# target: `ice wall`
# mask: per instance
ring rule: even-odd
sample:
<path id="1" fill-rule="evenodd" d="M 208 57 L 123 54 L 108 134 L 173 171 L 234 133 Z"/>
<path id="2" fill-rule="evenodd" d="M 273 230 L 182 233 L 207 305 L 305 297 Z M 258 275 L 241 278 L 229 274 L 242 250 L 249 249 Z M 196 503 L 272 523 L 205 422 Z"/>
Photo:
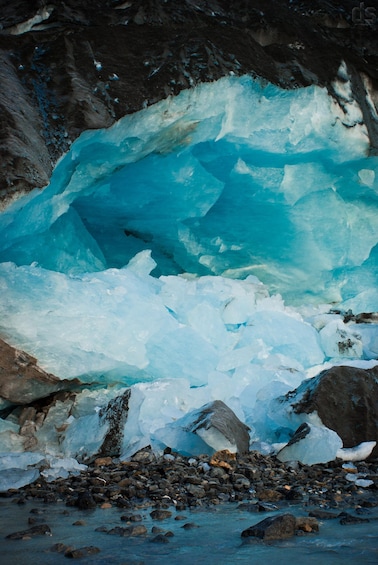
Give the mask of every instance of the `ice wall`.
<path id="1" fill-rule="evenodd" d="M 58 165 L 49 187 L 18 202 L 0 218 L 0 260 L 25 265 L 35 262 L 46 269 L 72 274 L 124 266 L 139 251 L 150 249 L 157 264 L 154 275 L 186 272 L 244 278 L 251 273 L 293 303 L 347 300 L 374 287 L 377 262 L 377 158 L 367 158 L 368 140 L 359 107 L 346 99 L 343 111 L 324 90 L 317 87 L 288 91 L 245 78 L 224 78 L 216 83 L 202 85 L 121 120 L 110 129 L 84 133 Z M 371 296 L 369 310 L 378 305 L 376 297 Z"/>
<path id="2" fill-rule="evenodd" d="M 288 92 L 246 77 L 231 77 L 187 91 L 121 120 L 108 130 L 85 132 L 60 161 L 47 188 L 24 197 L 0 215 L 0 333 L 12 343 L 35 355 L 44 369 L 62 378 L 78 377 L 105 390 L 108 385 L 133 387 L 123 449 L 124 456 L 154 441 L 154 433 L 170 423 L 213 399 L 224 400 L 251 429 L 251 442 L 287 440 L 295 425 L 268 410 L 270 400 L 293 388 L 328 363 L 366 363 L 378 356 L 376 325 L 360 328 L 343 322 L 342 315 L 329 313 L 331 308 L 378 311 L 377 270 L 378 239 L 377 188 L 378 158 L 367 157 L 368 139 L 359 108 L 346 97 L 343 111 L 323 88 L 313 87 Z M 56 454 L 77 457 L 83 445 L 95 445 L 96 433 L 106 433 L 98 415 L 102 400 L 98 392 L 98 403 L 82 410 L 80 402 L 63 441 L 58 441 L 53 430 L 40 433 L 40 443 Z M 339 79 L 347 89 L 348 78 L 345 69 Z M 9 449 L 9 429 L 0 442 Z M 69 416 L 62 410 L 59 416 L 63 424 Z"/>

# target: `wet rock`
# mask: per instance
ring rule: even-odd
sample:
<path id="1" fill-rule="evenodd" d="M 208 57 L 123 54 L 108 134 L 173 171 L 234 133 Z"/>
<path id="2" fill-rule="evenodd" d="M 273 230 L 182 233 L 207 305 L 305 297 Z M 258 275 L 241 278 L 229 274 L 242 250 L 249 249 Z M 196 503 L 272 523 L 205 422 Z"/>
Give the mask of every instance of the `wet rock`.
<path id="1" fill-rule="evenodd" d="M 87 546 L 89 547 L 85 547 L 77 549 L 70 549 L 65 552 L 65 557 L 70 558 L 76 559 L 85 557 L 87 556 L 96 554 L 100 552 L 100 549 L 94 546 Z"/>
<path id="2" fill-rule="evenodd" d="M 162 543 L 164 544 L 169 543 L 169 540 L 167 536 L 162 534 L 158 534 L 150 540 L 153 543 Z"/>
<path id="3" fill-rule="evenodd" d="M 270 511 L 271 511 L 278 508 L 277 507 L 273 507 L 262 503 L 241 503 L 243 504 L 239 504 L 238 509 L 253 513 L 265 512 Z"/>
<path id="4" fill-rule="evenodd" d="M 150 513 L 151 518 L 154 520 L 156 520 L 161 521 L 171 517 L 172 516 L 172 512 L 165 510 L 156 509 Z"/>
<path id="5" fill-rule="evenodd" d="M 50 549 L 51 552 L 62 553 L 68 552 L 74 549 L 72 546 L 67 546 L 66 544 L 60 543 L 55 543 Z"/>
<path id="6" fill-rule="evenodd" d="M 37 525 L 25 530 L 6 535 L 6 539 L 17 540 L 22 539 L 26 539 L 32 537 L 43 535 L 52 535 L 50 527 L 46 524 L 40 524 L 42 525 Z"/>
<path id="7" fill-rule="evenodd" d="M 117 535 L 123 537 L 136 537 L 144 535 L 147 533 L 147 528 L 143 525 L 138 525 L 123 528 L 125 527 L 120 527 L 118 526 L 109 530 L 107 533 L 109 535 Z"/>
<path id="8" fill-rule="evenodd" d="M 297 517 L 296 520 L 296 530 L 298 530 L 307 533 L 318 532 L 319 530 L 319 525 L 318 520 L 314 517 Z"/>
<path id="9" fill-rule="evenodd" d="M 122 520 L 120 521 L 131 522 L 141 522 L 142 520 L 142 516 L 139 514 L 133 514 L 129 515 L 122 515 L 120 519 Z"/>
<path id="10" fill-rule="evenodd" d="M 339 516 L 341 525 L 352 525 L 362 523 L 366 523 L 370 522 L 370 520 L 366 518 L 362 518 L 357 516 L 354 516 L 346 512 L 342 512 Z"/>
<path id="11" fill-rule="evenodd" d="M 312 510 L 309 514 L 310 517 L 313 517 L 319 520 L 325 520 L 334 519 L 338 517 L 340 515 L 335 513 L 323 510 Z"/>
<path id="12" fill-rule="evenodd" d="M 205 405 L 198 410 L 192 413 L 192 423 L 187 426 L 187 431 L 197 434 L 201 439 L 216 451 L 226 449 L 232 452 L 246 453 L 249 449 L 249 427 L 240 421 L 234 413 L 226 404 L 219 400 L 216 400 Z M 216 436 L 217 442 L 213 441 Z"/>
<path id="13" fill-rule="evenodd" d="M 280 491 L 273 489 L 258 488 L 257 490 L 256 488 L 256 494 L 260 500 L 265 501 L 276 502 L 281 500 L 285 497 L 284 496 Z"/>
<path id="14" fill-rule="evenodd" d="M 187 523 L 183 525 L 182 528 L 186 530 L 190 530 L 192 529 L 199 528 L 199 526 L 197 524 L 193 523 Z"/>
<path id="15" fill-rule="evenodd" d="M 242 532 L 241 537 L 245 538 L 250 537 L 256 537 L 265 541 L 285 539 L 289 538 L 295 535 L 296 531 L 296 518 L 290 514 L 283 514 L 278 516 L 266 518 L 266 519 L 247 529 Z"/>
<path id="16" fill-rule="evenodd" d="M 83 510 L 96 508 L 96 503 L 92 495 L 88 492 L 83 492 L 85 493 L 79 493 L 75 504 L 79 509 Z"/>

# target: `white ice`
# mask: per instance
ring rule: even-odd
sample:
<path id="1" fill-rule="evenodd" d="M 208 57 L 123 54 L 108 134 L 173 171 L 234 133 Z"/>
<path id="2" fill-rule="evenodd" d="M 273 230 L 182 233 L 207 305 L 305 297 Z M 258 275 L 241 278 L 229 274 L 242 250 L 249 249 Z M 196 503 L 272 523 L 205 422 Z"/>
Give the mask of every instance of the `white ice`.
<path id="1" fill-rule="evenodd" d="M 376 441 L 367 441 L 360 444 L 354 447 L 350 448 L 340 448 L 337 453 L 337 458 L 341 459 L 345 461 L 351 461 L 349 462 L 365 460 L 370 455 L 377 443 Z"/>

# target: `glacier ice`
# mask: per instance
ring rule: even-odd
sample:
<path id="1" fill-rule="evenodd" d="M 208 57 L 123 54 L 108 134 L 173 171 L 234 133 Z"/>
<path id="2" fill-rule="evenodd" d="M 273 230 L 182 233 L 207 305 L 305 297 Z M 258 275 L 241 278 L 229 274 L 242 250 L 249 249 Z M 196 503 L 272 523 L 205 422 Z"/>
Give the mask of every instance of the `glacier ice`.
<path id="1" fill-rule="evenodd" d="M 355 461 L 360 461 L 366 459 L 371 453 L 377 443 L 376 441 L 369 441 L 367 442 L 363 442 L 355 447 L 349 448 L 340 448 L 337 452 L 337 457 L 342 460 L 350 462 Z"/>
<path id="2" fill-rule="evenodd" d="M 36 430 L 37 449 L 46 454 L 82 460 L 98 449 L 109 428 L 99 412 L 115 397 L 131 386 L 128 418 L 124 427 L 120 456 L 125 459 L 144 446 L 166 444 L 176 421 L 207 403 L 222 399 L 250 428 L 251 446 L 287 441 L 300 423 L 277 411 L 272 399 L 290 390 L 331 363 L 363 363 L 377 358 L 377 324 L 344 323 L 343 312 L 378 311 L 378 220 L 377 157 L 368 156 L 368 135 L 346 84 L 334 83 L 345 100 L 344 110 L 321 88 L 314 86 L 289 92 L 247 77 L 229 77 L 184 92 L 121 120 L 109 129 L 85 132 L 56 166 L 49 186 L 21 198 L 0 214 L 0 334 L 12 344 L 33 354 L 45 370 L 63 378 L 79 377 L 88 387 L 72 401 L 54 403 L 42 426 Z M 24 439 L 12 414 L 0 420 L 0 446 L 6 450 L 22 451 Z"/>
<path id="3" fill-rule="evenodd" d="M 324 426 L 320 427 L 312 424 L 306 424 L 309 433 L 304 437 L 293 443 L 290 442 L 277 453 L 277 457 L 281 462 L 295 461 L 299 461 L 304 464 L 311 465 L 321 463 L 326 463 L 335 459 L 342 445 L 342 441 L 338 434 Z"/>

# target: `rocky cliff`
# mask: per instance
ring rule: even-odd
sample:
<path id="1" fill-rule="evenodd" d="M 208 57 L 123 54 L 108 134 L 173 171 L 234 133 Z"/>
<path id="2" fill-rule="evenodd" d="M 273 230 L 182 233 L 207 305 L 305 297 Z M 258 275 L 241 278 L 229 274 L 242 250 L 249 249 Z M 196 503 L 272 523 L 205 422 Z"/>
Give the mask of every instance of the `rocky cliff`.
<path id="1" fill-rule="evenodd" d="M 211 81 L 225 75 L 250 73 L 286 88 L 294 88 L 314 83 L 324 85 L 334 94 L 332 84 L 340 64 L 344 60 L 353 79 L 353 96 L 358 100 L 369 132 L 372 151 L 376 152 L 378 145 L 378 127 L 377 116 L 378 46 L 377 41 L 378 9 L 348 0 L 289 0 L 238 0 L 231 3 L 224 0 L 186 0 L 179 2 L 164 0 L 71 0 L 46 2 L 42 0 L 0 0 L 0 157 L 0 197 L 4 206 L 19 195 L 47 184 L 54 164 L 83 130 L 108 127 L 119 118 L 203 81 Z"/>

